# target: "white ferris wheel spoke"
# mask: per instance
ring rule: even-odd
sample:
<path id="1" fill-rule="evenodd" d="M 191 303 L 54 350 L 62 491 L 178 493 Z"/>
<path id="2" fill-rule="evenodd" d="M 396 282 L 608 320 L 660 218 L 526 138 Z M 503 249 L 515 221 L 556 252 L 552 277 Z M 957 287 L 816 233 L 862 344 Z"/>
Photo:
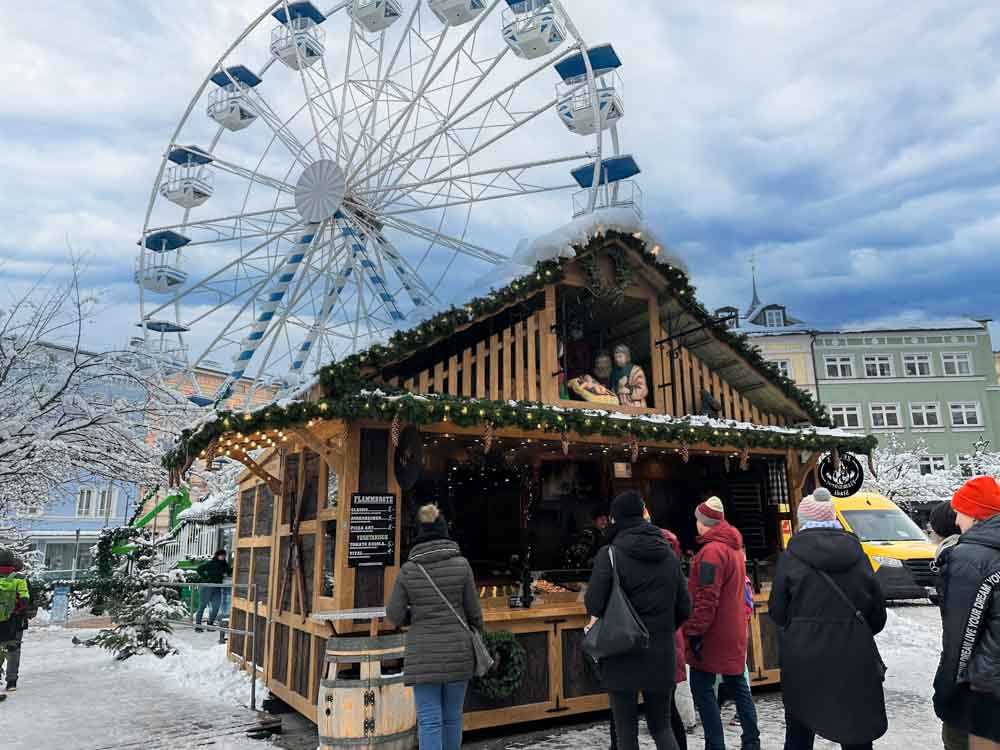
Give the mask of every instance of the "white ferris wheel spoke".
<path id="1" fill-rule="evenodd" d="M 357 10 L 357 0 L 332 0 L 322 19 L 289 0 L 274 0 L 222 55 L 191 102 L 170 142 L 197 143 L 209 161 L 161 162 L 144 225 L 139 267 L 141 321 L 160 323 L 161 350 L 172 350 L 197 390 L 196 366 L 233 359 L 222 397 L 239 377 L 248 379 L 247 404 L 264 384 L 297 383 L 318 358 L 334 358 L 372 343 L 441 304 L 435 293 L 450 279 L 468 278 L 468 267 L 506 262 L 510 254 L 489 248 L 490 202 L 579 188 L 562 170 L 574 163 L 602 164 L 604 130 L 610 130 L 609 150 L 621 154 L 615 122 L 586 137 L 588 145 L 545 150 L 545 141 L 529 142 L 538 119 L 566 96 L 589 94 L 596 117 L 600 117 L 596 80 L 586 45 L 558 0 L 552 5 L 566 19 L 567 43 L 535 58 L 516 55 L 495 25 L 505 0 L 491 0 L 467 23 L 442 23 L 425 0 L 405 0 L 406 10 L 382 28 Z M 302 173 L 324 158 L 339 166 L 347 180 L 345 194 L 308 225 L 290 199 L 323 170 Z M 242 108 L 238 115 L 219 115 L 209 144 L 186 124 L 213 77 Z M 231 212 L 199 209 L 207 198 L 159 190 L 168 166 L 173 181 L 195 163 L 208 168 L 207 191 L 223 193 L 238 183 L 236 198 L 217 203 Z M 273 10 L 286 19 L 275 29 L 295 46 L 274 49 L 255 73 L 241 67 L 256 59 Z M 581 55 L 587 75 L 552 96 L 552 66 L 571 55 Z M 601 185 L 602 171 L 597 168 L 586 199 L 614 201 L 619 185 Z M 162 249 L 146 249 L 147 235 L 162 232 Z M 243 143 L 259 162 L 248 169 Z M 319 55 L 303 46 L 311 38 L 320 43 Z M 256 119 L 262 121 L 248 137 L 241 132 Z M 313 21 L 326 26 L 312 33 Z"/>

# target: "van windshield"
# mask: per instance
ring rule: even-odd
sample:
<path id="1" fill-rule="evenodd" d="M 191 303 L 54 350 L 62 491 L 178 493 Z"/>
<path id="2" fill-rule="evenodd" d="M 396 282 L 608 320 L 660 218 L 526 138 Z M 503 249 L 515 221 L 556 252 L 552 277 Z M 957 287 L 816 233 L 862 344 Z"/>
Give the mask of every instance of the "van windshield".
<path id="1" fill-rule="evenodd" d="M 879 541 L 927 541 L 927 537 L 915 522 L 898 509 L 888 510 L 867 509 L 866 510 L 843 511 L 843 515 L 852 529 L 862 541 L 870 542 Z"/>

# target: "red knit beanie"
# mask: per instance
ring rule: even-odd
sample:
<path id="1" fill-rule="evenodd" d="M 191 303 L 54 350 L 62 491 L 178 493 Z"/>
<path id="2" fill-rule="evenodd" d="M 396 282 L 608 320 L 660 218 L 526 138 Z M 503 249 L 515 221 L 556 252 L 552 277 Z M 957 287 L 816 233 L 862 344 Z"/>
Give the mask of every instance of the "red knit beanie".
<path id="1" fill-rule="evenodd" d="M 1000 514 L 1000 486 L 994 478 L 987 476 L 980 476 L 969 480 L 955 492 L 951 503 L 955 511 L 971 517 L 981 521 Z"/>

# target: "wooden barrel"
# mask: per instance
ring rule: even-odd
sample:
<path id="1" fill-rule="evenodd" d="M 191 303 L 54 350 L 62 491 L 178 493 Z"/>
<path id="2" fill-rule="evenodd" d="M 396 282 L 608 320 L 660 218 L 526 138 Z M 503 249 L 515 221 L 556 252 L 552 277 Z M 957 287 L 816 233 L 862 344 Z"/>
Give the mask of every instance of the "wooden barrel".
<path id="1" fill-rule="evenodd" d="M 383 750 L 410 750 L 417 746 L 416 715 L 413 690 L 403 685 L 403 665 L 404 643 L 402 634 L 371 638 L 328 638 L 323 676 L 319 690 L 318 723 L 321 750 L 360 750 L 364 748 Z"/>

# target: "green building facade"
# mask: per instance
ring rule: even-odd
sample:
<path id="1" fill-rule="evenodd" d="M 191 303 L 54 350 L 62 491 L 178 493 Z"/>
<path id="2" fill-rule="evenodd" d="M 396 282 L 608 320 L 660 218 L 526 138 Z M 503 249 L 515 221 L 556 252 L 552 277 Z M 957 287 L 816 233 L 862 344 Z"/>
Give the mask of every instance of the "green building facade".
<path id="1" fill-rule="evenodd" d="M 990 441 L 992 451 L 1000 449 L 1000 389 L 989 332 L 984 322 L 958 320 L 931 324 L 925 323 L 911 329 L 865 329 L 816 332 L 814 342 L 814 357 L 819 398 L 838 425 L 846 429 L 878 435 L 896 431 L 909 446 L 921 438 L 928 446 L 921 468 L 926 474 L 961 464 L 979 440 Z"/>

